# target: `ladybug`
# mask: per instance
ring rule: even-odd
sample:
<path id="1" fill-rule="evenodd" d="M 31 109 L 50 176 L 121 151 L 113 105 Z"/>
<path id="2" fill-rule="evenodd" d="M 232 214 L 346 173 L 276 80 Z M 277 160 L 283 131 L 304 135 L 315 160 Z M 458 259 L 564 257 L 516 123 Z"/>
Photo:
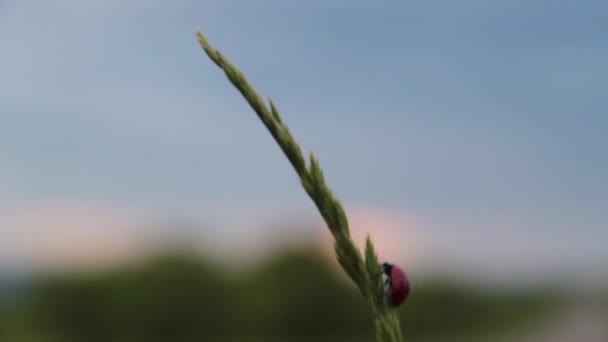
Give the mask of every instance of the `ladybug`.
<path id="1" fill-rule="evenodd" d="M 397 307 L 406 301 L 410 292 L 410 284 L 409 279 L 405 272 L 399 267 L 384 261 L 382 265 L 383 271 L 387 278 L 385 283 L 388 302 L 391 307 Z"/>

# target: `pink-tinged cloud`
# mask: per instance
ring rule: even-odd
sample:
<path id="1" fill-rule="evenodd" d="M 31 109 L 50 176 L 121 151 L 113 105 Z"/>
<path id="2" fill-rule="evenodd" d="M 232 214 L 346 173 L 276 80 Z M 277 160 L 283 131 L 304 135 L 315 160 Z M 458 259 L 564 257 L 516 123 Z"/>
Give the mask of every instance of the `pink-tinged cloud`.
<path id="1" fill-rule="evenodd" d="M 424 258 L 427 253 L 427 242 L 421 232 L 421 224 L 413 217 L 402 211 L 388 208 L 356 207 L 349 207 L 347 213 L 352 239 L 360 250 L 364 250 L 366 238 L 369 235 L 374 243 L 380 261 L 387 261 L 399 264 L 408 269 L 415 268 Z M 320 236 L 323 249 L 329 254 L 333 254 L 333 239 L 326 228 Z"/>
<path id="2" fill-rule="evenodd" d="M 100 266 L 114 263 L 131 258 L 141 252 L 145 244 L 143 236 L 138 235 L 137 228 L 141 216 L 133 212 L 80 203 L 55 203 L 50 203 L 22 206 L 8 210 L 0 215 L 0 230 L 2 237 L 0 241 L 0 263 L 21 269 L 53 270 L 58 268 Z"/>

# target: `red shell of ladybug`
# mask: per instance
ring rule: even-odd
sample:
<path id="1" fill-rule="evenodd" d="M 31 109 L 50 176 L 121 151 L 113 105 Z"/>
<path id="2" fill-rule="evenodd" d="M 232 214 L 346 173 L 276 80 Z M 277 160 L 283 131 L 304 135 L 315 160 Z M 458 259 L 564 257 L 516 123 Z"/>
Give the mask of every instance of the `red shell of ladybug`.
<path id="1" fill-rule="evenodd" d="M 383 266 L 384 273 L 387 275 L 387 283 L 388 287 L 387 292 L 387 297 L 390 307 L 396 307 L 400 305 L 405 302 L 409 295 L 410 291 L 410 284 L 409 279 L 407 275 L 402 269 L 397 266 L 388 263 L 384 263 Z"/>

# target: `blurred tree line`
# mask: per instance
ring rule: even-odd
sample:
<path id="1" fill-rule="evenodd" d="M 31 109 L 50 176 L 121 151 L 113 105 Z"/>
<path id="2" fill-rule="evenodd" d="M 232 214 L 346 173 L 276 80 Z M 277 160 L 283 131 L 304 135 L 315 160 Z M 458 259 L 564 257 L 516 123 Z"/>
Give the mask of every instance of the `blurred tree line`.
<path id="1" fill-rule="evenodd" d="M 229 272 L 226 268 L 184 251 L 167 253 L 134 265 L 120 267 L 112 270 L 47 276 L 32 282 L 21 298 L 0 308 L 0 341 L 301 341 L 374 341 L 372 323 L 363 303 L 355 289 L 330 267 L 317 251 L 290 250 L 279 254 L 248 272 Z M 402 318 L 403 330 L 408 339 L 479 336 L 498 333 L 521 325 L 540 315 L 547 307 L 547 297 L 535 294 L 493 294 L 452 286 L 414 283 L 411 298 L 399 310 Z"/>

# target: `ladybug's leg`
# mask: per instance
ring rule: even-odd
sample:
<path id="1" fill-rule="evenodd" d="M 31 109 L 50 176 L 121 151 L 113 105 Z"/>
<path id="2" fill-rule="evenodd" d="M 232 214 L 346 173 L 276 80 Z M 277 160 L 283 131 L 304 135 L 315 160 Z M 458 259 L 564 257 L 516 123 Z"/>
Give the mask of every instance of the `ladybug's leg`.
<path id="1" fill-rule="evenodd" d="M 387 278 L 384 284 L 384 288 L 386 293 L 390 295 L 391 290 L 390 285 L 390 277 L 388 280 Z"/>

